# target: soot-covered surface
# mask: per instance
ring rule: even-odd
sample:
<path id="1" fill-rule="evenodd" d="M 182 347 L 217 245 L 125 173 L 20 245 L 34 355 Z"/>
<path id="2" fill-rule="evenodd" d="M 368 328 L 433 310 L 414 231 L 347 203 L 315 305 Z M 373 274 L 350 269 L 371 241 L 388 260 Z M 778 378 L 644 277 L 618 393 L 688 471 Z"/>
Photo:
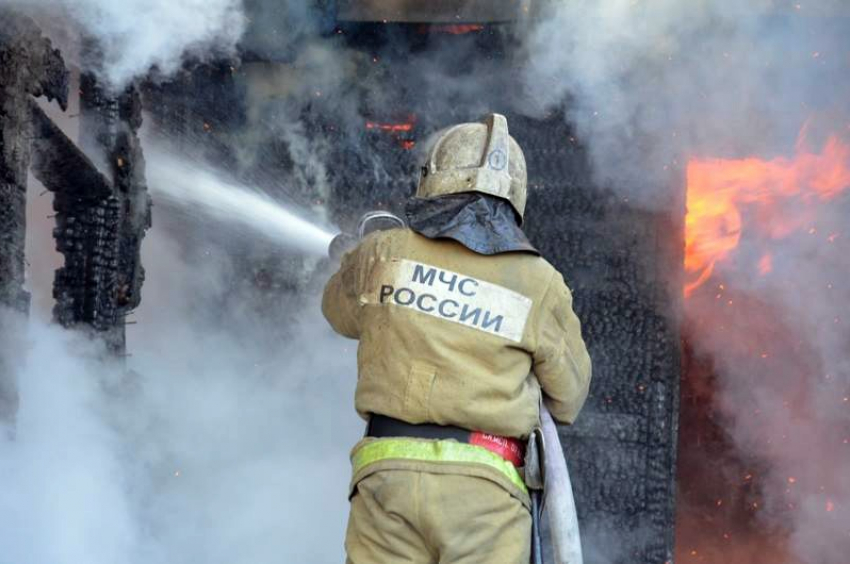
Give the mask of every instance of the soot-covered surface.
<path id="1" fill-rule="evenodd" d="M 29 168 L 55 196 L 56 226 L 54 230 L 58 251 L 64 255 L 65 263 L 56 273 L 54 318 L 65 327 L 83 324 L 99 333 L 115 354 L 124 353 L 124 317 L 141 302 L 140 291 L 144 276 L 139 251 L 144 232 L 150 225 L 150 205 L 144 181 L 144 162 L 136 133 L 141 123 L 141 102 L 132 86 L 118 96 L 108 95 L 92 74 L 85 74 L 80 88 L 83 141 L 82 152 L 44 113 L 31 98 L 41 96 L 58 100 L 63 109 L 67 108 L 69 75 L 62 58 L 32 21 L 3 9 L 0 13 L 0 130 L 0 220 L 0 290 L 0 303 L 25 312 L 29 300 L 23 289 L 26 183 Z M 110 172 L 108 180 L 92 163 L 87 155 L 106 155 L 103 167 Z"/>
<path id="2" fill-rule="evenodd" d="M 24 337 L 19 318 L 5 315 L 7 309 L 23 315 L 28 314 L 30 298 L 24 287 L 25 277 L 26 201 L 27 176 L 30 163 L 33 126 L 30 107 L 34 96 L 44 96 L 58 101 L 63 108 L 67 105 L 68 89 L 68 75 L 61 55 L 31 20 L 14 14 L 6 8 L 0 6 L 0 315 L 0 333 L 6 337 L 4 345 L 0 350 L 0 422 L 13 419 L 17 411 L 18 399 L 14 365 L 24 347 L 14 339 Z"/>
<path id="3" fill-rule="evenodd" d="M 23 288 L 26 192 L 28 170 L 30 163 L 30 142 L 33 136 L 30 106 L 32 97 L 44 96 L 58 100 L 63 107 L 67 104 L 68 78 L 64 62 L 60 54 L 30 19 L 18 15 L 5 8 L 0 8 L 0 304 L 22 312 L 28 309 L 29 297 Z"/>
<path id="4" fill-rule="evenodd" d="M 526 230 L 534 245 L 564 274 L 574 293 L 575 305 L 595 367 L 590 398 L 575 427 L 562 429 L 585 539 L 587 563 L 630 562 L 663 563 L 672 559 L 673 540 L 675 455 L 680 363 L 678 329 L 668 318 L 673 309 L 659 273 L 676 265 L 676 231 L 666 218 L 633 210 L 592 186 L 581 147 L 568 141 L 571 132 L 559 116 L 543 121 L 509 116 L 510 130 L 526 151 L 531 185 Z M 341 223 L 350 221 L 350 210 L 363 207 L 363 202 L 385 202 L 395 210 L 408 192 L 406 182 L 381 187 L 369 182 L 349 182 L 335 194 L 331 204 Z M 410 155 L 397 155 L 382 143 L 385 157 L 407 161 Z"/>
<path id="5" fill-rule="evenodd" d="M 511 133 L 523 147 L 528 164 L 530 194 L 525 228 L 534 245 L 564 274 L 574 293 L 575 305 L 594 364 L 591 396 L 575 427 L 561 429 L 574 482 L 587 564 L 642 563 L 661 564 L 672 560 L 680 355 L 679 327 L 673 319 L 678 306 L 683 244 L 683 179 L 671 175 L 673 212 L 650 213 L 631 207 L 629 202 L 595 185 L 583 145 L 561 112 L 530 119 L 516 101 L 506 35 L 488 30 L 466 37 L 433 37 L 418 27 L 357 25 L 338 29 L 333 39 L 355 69 L 334 90 L 320 69 L 303 71 L 295 60 L 261 63 L 261 82 L 276 74 L 284 77 L 279 83 L 263 82 L 272 95 L 260 106 L 250 100 L 252 79 L 246 66 L 201 67 L 171 83 L 148 90 L 146 101 L 160 127 L 177 139 L 192 143 L 205 137 L 214 161 L 233 163 L 236 176 L 302 208 L 323 203 L 331 222 L 350 231 L 364 211 L 381 208 L 401 213 L 416 184 L 418 154 L 427 136 L 453 123 L 478 119 L 487 111 L 506 113 Z M 247 282 L 263 290 L 267 277 L 287 292 L 307 292 L 298 256 L 275 248 L 262 253 L 251 242 L 250 267 L 243 272 Z M 216 92 L 215 99 L 195 101 L 194 92 Z M 276 326 L 284 312 L 264 310 Z M 292 169 L 308 168 L 308 177 L 293 177 Z M 298 158 L 316 159 L 309 166 Z M 435 80 L 434 69 L 446 74 Z M 257 278 L 257 264 L 266 274 Z"/>
<path id="6" fill-rule="evenodd" d="M 115 355 L 123 355 L 125 351 L 125 318 L 140 302 L 144 273 L 140 259 L 140 246 L 146 230 L 151 225 L 150 202 L 144 179 L 144 162 L 137 134 L 141 121 L 141 100 L 133 86 L 116 95 L 109 94 L 92 74 L 84 74 L 81 83 L 81 115 L 82 149 L 89 155 L 104 155 L 102 168 L 108 172 L 108 180 L 86 162 L 75 162 L 76 152 L 64 148 L 74 146 L 69 142 L 49 138 L 62 136 L 61 132 L 43 128 L 43 138 L 37 146 L 54 154 L 39 161 L 51 165 L 40 174 L 49 190 L 54 192 L 57 249 L 64 257 L 64 265 L 57 271 L 54 286 L 54 318 L 64 327 L 84 326 L 94 331 Z M 98 180 L 83 184 L 79 181 L 84 172 Z M 72 166 L 80 167 L 74 176 L 62 174 Z"/>
<path id="7" fill-rule="evenodd" d="M 682 213 L 646 213 L 594 185 L 583 146 L 560 113 L 534 120 L 518 114 L 509 100 L 511 69 L 504 68 L 504 87 L 489 89 L 488 98 L 477 102 L 508 115 L 509 128 L 524 150 L 528 164 L 530 192 L 525 229 L 535 245 L 564 274 L 574 293 L 575 305 L 594 364 L 594 376 L 590 398 L 575 427 L 562 429 L 583 529 L 586 561 L 590 564 L 617 562 L 662 563 L 672 561 L 676 446 L 680 365 L 680 339 L 674 318 L 679 293 L 674 283 L 678 280 L 683 248 L 682 207 L 671 206 Z M 372 88 L 396 93 L 394 105 L 374 109 L 376 120 L 393 121 L 395 116 L 415 115 L 415 129 L 403 136 L 372 129 L 362 137 L 370 149 L 382 157 L 387 174 L 382 181 L 351 160 L 360 158 L 364 151 L 341 151 L 343 175 L 336 181 L 330 204 L 334 219 L 343 226 L 351 223 L 355 211 L 384 206 L 399 212 L 416 181 L 416 155 L 405 147 L 404 140 L 419 140 L 441 127 L 481 117 L 463 105 L 434 103 L 442 93 L 420 79 L 409 57 L 427 57 L 433 54 L 419 44 L 408 54 L 394 42 L 392 49 L 362 33 L 364 48 L 385 64 Z M 683 179 L 671 175 L 671 186 L 684 186 Z"/>

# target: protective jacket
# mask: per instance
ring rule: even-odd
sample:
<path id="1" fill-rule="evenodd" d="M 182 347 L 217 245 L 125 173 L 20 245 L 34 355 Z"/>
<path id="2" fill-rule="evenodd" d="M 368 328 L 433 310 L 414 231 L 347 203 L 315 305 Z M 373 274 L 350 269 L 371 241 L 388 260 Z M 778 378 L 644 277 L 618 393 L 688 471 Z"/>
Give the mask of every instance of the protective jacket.
<path id="1" fill-rule="evenodd" d="M 582 339 L 579 320 L 573 312 L 571 295 L 561 275 L 544 259 L 531 252 L 510 252 L 486 256 L 475 252 L 453 239 L 430 239 L 406 228 L 372 233 L 343 258 L 341 267 L 326 286 L 321 309 L 337 333 L 360 340 L 358 351 L 358 381 L 354 406 L 364 419 L 375 413 L 414 423 L 450 425 L 509 437 L 524 438 L 538 425 L 540 394 L 556 420 L 571 424 L 587 396 L 591 363 Z M 462 472 L 493 479 L 527 502 L 527 497 L 516 484 L 506 483 L 503 472 L 475 463 Z M 352 484 L 377 469 L 422 467 L 410 460 L 383 461 L 379 464 L 356 467 Z M 456 473 L 459 468 L 445 468 L 446 472 Z"/>

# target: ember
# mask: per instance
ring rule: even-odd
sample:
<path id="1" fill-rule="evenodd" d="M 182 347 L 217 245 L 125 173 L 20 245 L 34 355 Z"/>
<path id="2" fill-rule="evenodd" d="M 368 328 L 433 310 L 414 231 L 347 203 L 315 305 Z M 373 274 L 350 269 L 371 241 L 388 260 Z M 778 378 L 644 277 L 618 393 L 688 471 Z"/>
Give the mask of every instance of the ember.
<path id="1" fill-rule="evenodd" d="M 390 132 L 408 132 L 413 130 L 413 123 L 379 123 L 370 121 L 366 121 L 366 129 L 371 130 L 378 130 Z"/>
<path id="2" fill-rule="evenodd" d="M 847 459 L 833 447 L 846 439 L 846 427 L 832 411 L 846 388 L 833 374 L 835 357 L 821 338 L 805 329 L 827 322 L 834 327 L 839 309 L 812 310 L 821 292 L 840 292 L 842 266 L 838 212 L 848 201 L 838 198 L 850 188 L 850 141 L 838 133 L 823 137 L 824 142 L 812 142 L 808 125 L 802 128 L 792 155 L 770 158 L 692 159 L 687 166 L 686 267 L 686 359 L 683 383 L 683 402 L 712 408 L 705 413 L 694 407 L 683 409 L 683 441 L 680 453 L 680 504 L 689 508 L 679 512 L 679 556 L 707 563 L 803 562 L 797 534 L 812 520 L 812 512 L 835 515 L 843 513 L 841 486 L 832 475 Z M 728 473 L 740 467 L 742 472 L 732 479 L 705 469 L 708 460 Z M 809 459 L 822 461 L 817 469 L 806 466 Z M 767 280 L 751 287 L 748 281 L 761 277 Z M 826 397 L 820 397 L 824 386 L 831 388 Z M 697 438 L 699 448 L 686 446 Z"/>
<path id="3" fill-rule="evenodd" d="M 402 149 L 407 150 L 412 150 L 415 145 L 415 141 L 409 138 L 409 134 L 414 130 L 416 119 L 415 115 L 407 116 L 407 120 L 402 122 L 380 122 L 367 120 L 365 126 L 367 130 L 387 133 L 392 134 Z"/>

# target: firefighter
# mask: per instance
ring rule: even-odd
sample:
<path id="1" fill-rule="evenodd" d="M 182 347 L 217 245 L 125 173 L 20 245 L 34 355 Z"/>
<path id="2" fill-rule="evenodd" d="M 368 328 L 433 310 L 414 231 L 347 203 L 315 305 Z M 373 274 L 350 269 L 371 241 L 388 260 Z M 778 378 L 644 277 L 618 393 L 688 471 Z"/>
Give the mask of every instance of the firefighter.
<path id="1" fill-rule="evenodd" d="M 420 563 L 461 564 L 528 563 L 531 543 L 530 493 L 523 480 L 524 439 L 539 425 L 541 398 L 558 422 L 572 424 L 587 397 L 591 368 L 568 287 L 554 267 L 540 256 L 521 230 L 526 200 L 526 164 L 520 147 L 509 134 L 505 117 L 493 113 L 481 123 L 463 123 L 445 130 L 431 147 L 415 196 L 407 204 L 408 227 L 372 232 L 347 254 L 325 288 L 321 309 L 336 332 L 359 341 L 355 409 L 368 421 L 366 435 L 352 450 L 351 506 L 345 544 L 349 564 Z"/>

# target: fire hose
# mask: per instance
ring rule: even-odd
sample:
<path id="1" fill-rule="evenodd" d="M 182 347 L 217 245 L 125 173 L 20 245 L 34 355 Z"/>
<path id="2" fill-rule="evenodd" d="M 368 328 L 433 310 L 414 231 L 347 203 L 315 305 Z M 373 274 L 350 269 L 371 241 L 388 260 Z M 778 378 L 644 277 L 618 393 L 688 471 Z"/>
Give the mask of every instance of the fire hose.
<path id="1" fill-rule="evenodd" d="M 555 422 L 545 405 L 541 405 L 541 424 L 544 441 L 547 446 L 545 450 L 545 513 L 548 518 L 555 564 L 583 564 L 583 559 L 576 507 L 569 472 Z"/>
<path id="2" fill-rule="evenodd" d="M 526 448 L 525 471 L 525 482 L 530 491 L 532 506 L 532 545 L 531 564 L 544 564 L 543 537 L 542 523 L 544 516 L 548 521 L 549 542 L 554 558 L 554 564 L 583 564 L 578 521 L 569 473 L 555 423 L 544 403 L 540 402 L 541 425 L 531 433 Z"/>

